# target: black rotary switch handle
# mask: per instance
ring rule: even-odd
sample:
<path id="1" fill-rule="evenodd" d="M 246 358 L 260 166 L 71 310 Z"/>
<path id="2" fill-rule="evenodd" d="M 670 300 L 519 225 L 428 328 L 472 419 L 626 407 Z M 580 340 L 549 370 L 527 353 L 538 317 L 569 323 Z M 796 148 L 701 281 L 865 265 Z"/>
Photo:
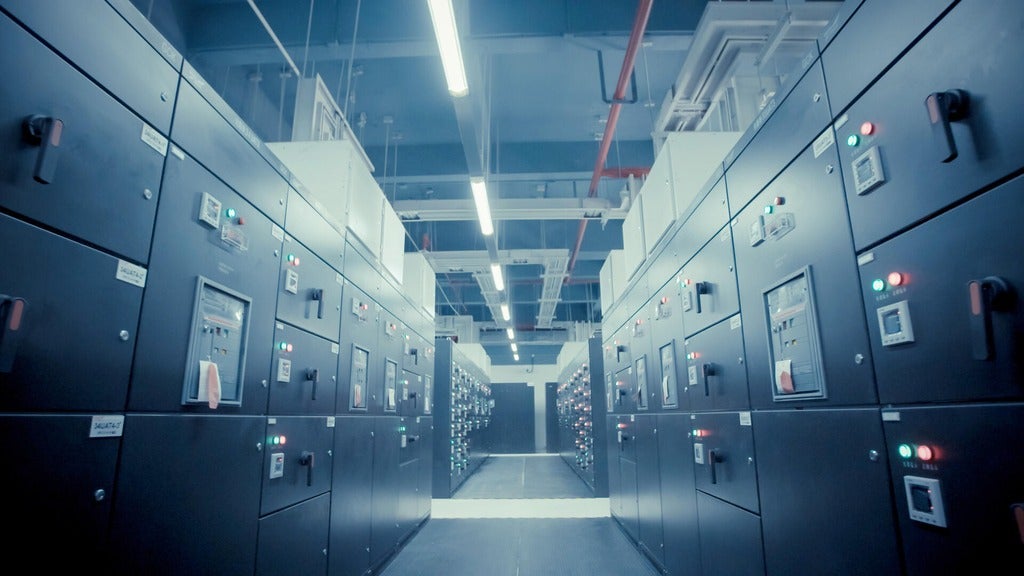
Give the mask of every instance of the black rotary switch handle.
<path id="1" fill-rule="evenodd" d="M 925 104 L 932 129 L 932 134 L 937 158 L 944 163 L 951 162 L 957 158 L 958 152 L 954 135 L 950 123 L 967 118 L 969 98 L 967 92 L 959 89 L 954 89 L 950 91 L 930 93 L 925 100 Z"/>
<path id="2" fill-rule="evenodd" d="M 696 314 L 702 314 L 701 297 L 702 295 L 706 295 L 710 293 L 710 286 L 708 282 L 695 282 L 696 304 Z"/>
<path id="3" fill-rule="evenodd" d="M 313 473 L 315 465 L 315 453 L 310 451 L 302 451 L 299 461 L 299 464 L 303 466 L 307 466 L 307 486 L 312 486 L 313 478 Z"/>
<path id="4" fill-rule="evenodd" d="M 715 375 L 715 367 L 714 363 L 702 363 L 702 374 L 704 385 L 705 396 L 710 396 L 709 385 L 709 376 Z"/>
<path id="5" fill-rule="evenodd" d="M 317 397 L 317 389 L 319 381 L 319 369 L 315 368 L 310 368 L 306 370 L 306 380 L 312 383 L 311 399 L 316 401 Z"/>
<path id="6" fill-rule="evenodd" d="M 708 452 L 708 459 L 710 470 L 710 480 L 711 484 L 717 484 L 717 477 L 716 464 L 723 461 L 719 452 L 715 449 L 710 449 Z"/>
<path id="7" fill-rule="evenodd" d="M 325 306 L 324 290 L 319 288 L 311 290 L 311 300 L 318 302 L 317 317 L 319 319 L 323 319 L 324 315 L 324 304 Z"/>
<path id="8" fill-rule="evenodd" d="M 28 306 L 27 301 L 23 298 L 0 294 L 0 373 L 10 373 L 13 368 L 13 363 L 16 357 L 19 344 L 25 331 L 23 326 L 25 310 Z"/>
<path id="9" fill-rule="evenodd" d="M 23 129 L 26 140 L 31 144 L 40 146 L 33 177 L 38 182 L 42 184 L 50 184 L 53 179 L 59 154 L 64 125 L 62 119 L 39 115 L 33 115 L 26 118 L 23 123 Z"/>
<path id="10" fill-rule="evenodd" d="M 1011 292 L 1009 284 L 1003 279 L 997 276 L 989 276 L 979 280 L 970 280 L 968 284 L 970 327 L 973 358 L 977 360 L 990 360 L 993 354 L 992 309 L 998 310 L 1010 297 Z"/>

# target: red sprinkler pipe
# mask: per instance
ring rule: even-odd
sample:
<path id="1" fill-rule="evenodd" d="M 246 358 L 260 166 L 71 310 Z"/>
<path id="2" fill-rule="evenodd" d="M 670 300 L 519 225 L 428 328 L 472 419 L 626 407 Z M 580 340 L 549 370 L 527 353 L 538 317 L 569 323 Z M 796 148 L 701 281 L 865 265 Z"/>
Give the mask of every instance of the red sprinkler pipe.
<path id="1" fill-rule="evenodd" d="M 588 197 L 595 196 L 602 176 L 621 108 L 621 102 L 624 98 L 650 14 L 653 0 L 640 0 L 617 84 L 613 96 L 613 100 L 597 158 L 589 190 Z M 566 282 L 571 275 L 581 247 L 588 220 L 582 219 L 579 225 L 575 246 L 567 268 Z"/>

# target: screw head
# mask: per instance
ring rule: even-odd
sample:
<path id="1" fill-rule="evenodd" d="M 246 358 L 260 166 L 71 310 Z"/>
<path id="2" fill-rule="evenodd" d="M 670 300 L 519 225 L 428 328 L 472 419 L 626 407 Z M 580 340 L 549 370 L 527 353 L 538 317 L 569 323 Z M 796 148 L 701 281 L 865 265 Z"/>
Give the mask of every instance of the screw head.
<path id="1" fill-rule="evenodd" d="M 119 339 L 124 342 L 128 341 L 130 337 L 130 333 L 126 330 L 121 330 L 119 334 Z"/>
<path id="2" fill-rule="evenodd" d="M 856 353 L 854 359 L 855 363 L 858 365 L 862 364 L 864 360 L 864 356 L 862 354 L 858 353 Z"/>
<path id="3" fill-rule="evenodd" d="M 868 451 L 868 456 L 870 461 L 875 462 L 879 460 L 879 452 L 873 449 Z"/>
<path id="4" fill-rule="evenodd" d="M 146 200 L 152 199 L 153 195 L 153 193 L 150 189 L 146 188 L 148 189 L 144 189 L 143 196 Z"/>
<path id="5" fill-rule="evenodd" d="M 105 499 L 106 493 L 104 489 L 97 489 L 94 493 L 94 499 L 98 502 L 102 501 Z"/>

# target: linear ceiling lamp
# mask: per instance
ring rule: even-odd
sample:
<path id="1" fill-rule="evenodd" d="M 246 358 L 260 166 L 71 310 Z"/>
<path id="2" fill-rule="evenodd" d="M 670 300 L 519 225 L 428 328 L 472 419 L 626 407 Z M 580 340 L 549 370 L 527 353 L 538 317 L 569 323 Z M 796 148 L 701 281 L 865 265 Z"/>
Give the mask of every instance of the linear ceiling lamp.
<path id="1" fill-rule="evenodd" d="M 462 97 L 468 95 L 468 85 L 461 50 L 454 12 L 451 0 L 427 0 L 428 5 L 447 83 L 450 94 L 454 97 Z"/>
<path id="2" fill-rule="evenodd" d="M 495 286 L 498 291 L 503 291 L 505 287 L 502 271 L 500 264 L 492 263 L 490 266 L 491 271 Z M 506 321 L 510 318 L 505 318 Z"/>
<path id="3" fill-rule="evenodd" d="M 512 341 L 511 345 L 511 349 L 514 353 L 518 353 L 518 348 L 516 343 Z"/>
<path id="4" fill-rule="evenodd" d="M 514 331 L 512 327 L 508 327 L 506 330 L 507 335 L 509 340 L 514 340 L 515 336 Z"/>
<path id="5" fill-rule="evenodd" d="M 479 221 L 481 227 L 481 231 L 484 236 L 491 236 L 494 232 L 493 223 L 491 217 L 486 186 L 485 181 L 481 178 L 471 178 L 470 183 Z"/>
<path id="6" fill-rule="evenodd" d="M 513 356 L 515 361 L 517 362 L 521 359 L 520 358 L 518 354 L 514 354 Z"/>
<path id="7" fill-rule="evenodd" d="M 505 321 L 510 321 L 510 312 L 509 305 L 502 303 L 501 306 L 501 310 L 502 316 Z"/>

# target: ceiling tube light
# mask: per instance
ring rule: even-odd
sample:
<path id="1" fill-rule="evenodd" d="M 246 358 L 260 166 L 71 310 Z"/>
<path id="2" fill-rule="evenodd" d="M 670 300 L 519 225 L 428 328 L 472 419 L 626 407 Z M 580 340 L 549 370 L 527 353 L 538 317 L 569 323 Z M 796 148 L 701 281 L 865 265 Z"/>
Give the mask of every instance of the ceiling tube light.
<path id="1" fill-rule="evenodd" d="M 508 327 L 506 330 L 507 335 L 509 340 L 514 340 L 515 336 L 514 331 L 512 327 Z"/>
<path id="2" fill-rule="evenodd" d="M 511 347 L 512 351 L 516 353 L 518 352 L 518 348 L 516 343 L 514 341 L 511 345 Z"/>
<path id="3" fill-rule="evenodd" d="M 486 184 L 482 178 L 471 178 L 470 182 L 473 196 L 481 228 L 481 231 L 484 236 L 489 236 L 493 234 L 494 230 L 490 212 Z"/>
<path id="4" fill-rule="evenodd" d="M 520 359 L 518 354 L 514 354 L 513 356 L 514 360 L 518 362 Z"/>
<path id="5" fill-rule="evenodd" d="M 452 0 L 427 0 L 433 26 L 449 91 L 453 97 L 462 97 L 468 95 L 468 84 L 466 76 L 452 2 Z"/>
<path id="6" fill-rule="evenodd" d="M 508 304 L 501 304 L 501 310 L 502 316 L 505 321 L 509 321 L 510 319 L 510 310 Z"/>
<path id="7" fill-rule="evenodd" d="M 503 291 L 505 289 L 505 285 L 500 264 L 491 264 L 490 266 L 493 279 L 495 284 L 495 288 L 499 291 Z M 504 318 L 507 320 L 509 318 Z"/>

